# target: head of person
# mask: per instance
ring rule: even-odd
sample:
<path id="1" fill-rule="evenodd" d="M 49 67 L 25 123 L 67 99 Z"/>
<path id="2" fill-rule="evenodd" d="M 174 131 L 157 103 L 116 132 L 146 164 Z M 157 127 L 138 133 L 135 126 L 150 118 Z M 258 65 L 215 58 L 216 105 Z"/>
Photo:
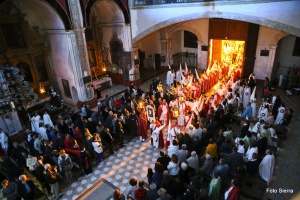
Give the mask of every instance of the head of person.
<path id="1" fill-rule="evenodd" d="M 66 153 L 64 149 L 63 149 L 61 150 L 60 151 L 60 155 L 62 156 L 66 156 Z"/>
<path id="2" fill-rule="evenodd" d="M 27 176 L 25 175 L 21 175 L 20 174 L 19 179 L 22 183 L 25 183 L 27 179 Z"/>
<path id="3" fill-rule="evenodd" d="M 113 197 L 114 200 L 119 200 L 122 196 L 122 195 L 119 189 L 115 189 L 115 191 Z"/>
<path id="4" fill-rule="evenodd" d="M 139 187 L 143 187 L 144 185 L 144 181 L 140 180 L 138 183 L 138 185 Z"/>
<path id="5" fill-rule="evenodd" d="M 160 150 L 160 156 L 165 156 L 165 151 L 164 150 Z"/>
<path id="6" fill-rule="evenodd" d="M 156 188 L 156 184 L 155 183 L 151 183 L 150 185 L 150 189 L 153 190 L 157 189 Z"/>
<path id="7" fill-rule="evenodd" d="M 178 156 L 175 154 L 173 154 L 171 158 L 171 161 L 175 163 L 178 163 Z"/>
<path id="8" fill-rule="evenodd" d="M 136 186 L 137 184 L 137 179 L 133 177 L 133 179 L 132 177 L 129 181 L 129 184 L 132 186 Z"/>

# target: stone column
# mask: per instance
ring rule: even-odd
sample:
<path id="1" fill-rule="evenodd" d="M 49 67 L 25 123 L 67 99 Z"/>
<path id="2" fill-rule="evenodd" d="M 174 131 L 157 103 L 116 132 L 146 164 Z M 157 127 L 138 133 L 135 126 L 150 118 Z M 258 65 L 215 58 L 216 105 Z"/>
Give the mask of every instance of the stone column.
<path id="1" fill-rule="evenodd" d="M 74 61 L 75 64 L 74 69 L 74 75 L 76 74 L 78 78 L 79 83 L 79 87 L 77 88 L 79 101 L 86 101 L 90 100 L 94 97 L 93 93 L 93 89 L 90 86 L 90 84 L 84 84 L 83 79 L 85 76 L 89 76 L 91 75 L 89 62 L 86 44 L 85 33 L 85 28 L 83 27 L 81 11 L 80 5 L 78 0 L 68 0 L 68 2 L 70 13 L 72 23 L 73 27 L 74 35 L 70 35 L 71 37 L 73 47 Z"/>
<path id="2" fill-rule="evenodd" d="M 172 47 L 172 43 L 170 42 L 172 42 L 172 38 L 169 38 L 167 41 L 167 47 L 166 62 L 168 64 L 170 64 L 170 67 L 173 63 L 172 62 L 172 52 L 171 51 Z"/>
<path id="3" fill-rule="evenodd" d="M 197 49 L 197 69 L 201 69 L 202 65 L 201 61 L 202 55 L 202 47 L 203 41 L 197 41 L 198 46 Z"/>
<path id="4" fill-rule="evenodd" d="M 161 44 L 161 56 L 164 56 L 165 58 L 165 62 L 162 62 L 162 66 L 166 66 L 168 65 L 167 60 L 167 53 L 168 51 L 167 46 L 168 40 L 166 39 L 162 39 L 160 40 Z"/>
<path id="5" fill-rule="evenodd" d="M 132 47 L 131 36 L 131 28 L 130 24 L 124 24 L 123 31 L 124 36 L 123 39 L 124 37 L 123 43 L 124 47 L 124 51 L 130 51 Z"/>
<path id="6" fill-rule="evenodd" d="M 271 80 L 272 71 L 274 66 L 274 62 L 275 56 L 277 45 L 270 45 L 269 55 L 267 71 L 267 77 Z"/>

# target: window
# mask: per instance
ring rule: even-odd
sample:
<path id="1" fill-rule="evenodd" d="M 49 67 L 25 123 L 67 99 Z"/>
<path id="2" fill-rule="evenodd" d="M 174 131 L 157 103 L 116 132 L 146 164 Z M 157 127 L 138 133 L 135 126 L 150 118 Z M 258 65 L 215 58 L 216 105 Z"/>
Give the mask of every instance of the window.
<path id="1" fill-rule="evenodd" d="M 300 38 L 298 37 L 297 36 L 295 42 L 292 56 L 300 56 Z"/>
<path id="2" fill-rule="evenodd" d="M 22 31 L 20 25 L 17 23 L 5 23 L 0 25 L 4 36 L 7 48 L 15 49 L 24 48 L 26 47 L 26 45 Z"/>
<path id="3" fill-rule="evenodd" d="M 184 31 L 184 47 L 189 48 L 198 48 L 197 40 L 198 42 L 198 40 L 196 35 L 188 31 Z"/>

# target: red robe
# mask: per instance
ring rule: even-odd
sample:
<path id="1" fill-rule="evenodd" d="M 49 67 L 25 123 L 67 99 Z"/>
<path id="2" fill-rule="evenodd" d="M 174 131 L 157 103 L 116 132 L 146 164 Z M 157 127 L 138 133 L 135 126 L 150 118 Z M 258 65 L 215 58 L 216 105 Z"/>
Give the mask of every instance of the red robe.
<path id="1" fill-rule="evenodd" d="M 147 123 L 147 118 L 145 113 L 141 113 L 138 119 L 138 132 L 140 137 L 141 135 L 142 139 L 145 139 L 146 141 L 147 137 L 147 130 L 148 126 Z"/>
<path id="2" fill-rule="evenodd" d="M 229 192 L 228 197 L 226 200 L 239 200 L 240 198 L 240 189 L 238 187 L 230 186 L 229 189 L 232 187 L 233 187 L 231 191 Z"/>

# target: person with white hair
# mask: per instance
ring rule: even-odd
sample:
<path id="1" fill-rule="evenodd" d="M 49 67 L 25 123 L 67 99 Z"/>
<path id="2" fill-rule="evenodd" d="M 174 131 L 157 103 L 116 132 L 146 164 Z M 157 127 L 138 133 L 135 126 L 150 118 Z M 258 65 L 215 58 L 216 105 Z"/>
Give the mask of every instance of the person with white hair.
<path id="1" fill-rule="evenodd" d="M 259 173 L 262 179 L 264 179 L 267 183 L 268 186 L 270 184 L 272 180 L 274 167 L 275 163 L 275 156 L 273 155 L 271 150 L 267 149 L 266 151 L 266 155 L 261 162 L 259 166 Z"/>
<path id="2" fill-rule="evenodd" d="M 43 171 L 44 180 L 50 185 L 52 194 L 53 194 L 55 199 L 58 199 L 62 197 L 62 194 L 59 194 L 59 186 L 57 180 L 57 168 L 56 166 L 52 167 L 49 163 L 46 163 L 44 166 L 44 173 Z"/>
<path id="3" fill-rule="evenodd" d="M 187 162 L 189 167 L 195 170 L 195 171 L 199 169 L 199 161 L 197 153 L 194 151 L 192 151 L 191 156 L 185 161 Z"/>
<path id="4" fill-rule="evenodd" d="M 211 154 L 206 154 L 205 156 L 205 160 L 203 165 L 200 169 L 201 172 L 208 175 L 212 175 L 211 174 L 213 171 L 214 170 L 213 165 L 213 161 L 211 156 L 209 155 Z"/>
<path id="5" fill-rule="evenodd" d="M 26 175 L 23 175 L 19 176 L 19 181 L 17 185 L 17 188 L 19 196 L 24 200 L 30 200 L 35 199 L 34 186 L 34 184 L 32 180 L 29 179 L 28 180 Z"/>

